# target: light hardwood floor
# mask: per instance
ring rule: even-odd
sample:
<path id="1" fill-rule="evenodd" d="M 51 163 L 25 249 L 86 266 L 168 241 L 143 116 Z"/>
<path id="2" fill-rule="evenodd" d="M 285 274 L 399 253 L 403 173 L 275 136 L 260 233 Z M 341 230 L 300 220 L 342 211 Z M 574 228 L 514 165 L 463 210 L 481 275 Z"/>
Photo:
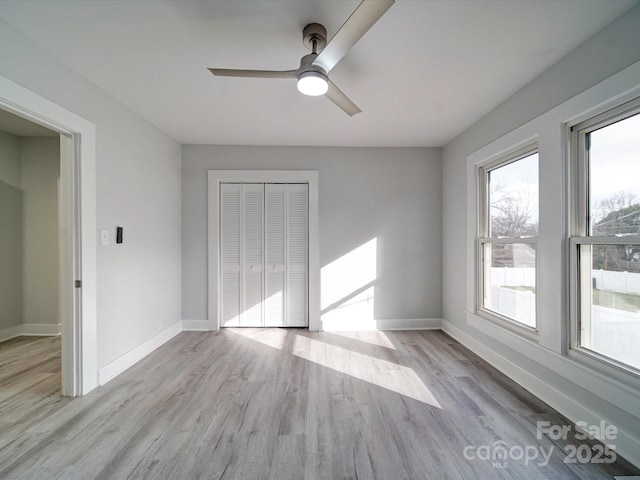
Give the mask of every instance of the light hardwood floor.
<path id="1" fill-rule="evenodd" d="M 342 334 L 291 329 L 228 329 L 217 332 L 186 332 L 179 335 L 114 380 L 83 398 L 69 399 L 59 397 L 59 374 L 50 367 L 59 365 L 59 352 L 49 353 L 57 340 L 16 339 L 0 346 L 0 478 L 13 480 L 164 479 L 241 480 L 266 479 L 610 479 L 615 475 L 639 475 L 639 471 L 620 459 L 616 464 L 565 464 L 566 446 L 584 444 L 571 436 L 566 442 L 536 438 L 536 421 L 547 420 L 553 425 L 570 425 L 570 422 L 442 332 L 369 332 Z M 511 453 L 502 467 L 472 456 L 500 445 L 501 441 Z M 541 456 L 530 461 L 513 458 L 526 449 Z M 25 358 L 32 363 L 33 372 L 24 376 Z M 540 451 L 552 453 L 544 466 Z M 29 354 L 16 353 L 21 342 Z"/>
<path id="2" fill-rule="evenodd" d="M 60 337 L 35 337 L 23 336 L 0 343 L 0 450 L 19 436 L 27 429 L 41 421 L 67 404 L 71 399 L 61 397 L 60 354 Z M 6 462 L 1 458 L 0 467 Z"/>

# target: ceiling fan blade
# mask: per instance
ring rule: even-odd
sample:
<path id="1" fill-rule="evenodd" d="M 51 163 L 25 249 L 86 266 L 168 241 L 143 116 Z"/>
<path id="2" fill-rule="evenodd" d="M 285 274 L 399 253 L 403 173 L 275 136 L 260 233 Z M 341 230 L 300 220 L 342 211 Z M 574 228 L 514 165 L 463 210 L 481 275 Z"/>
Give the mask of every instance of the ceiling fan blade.
<path id="1" fill-rule="evenodd" d="M 216 76 L 240 77 L 255 78 L 296 78 L 298 74 L 298 70 L 277 71 L 263 70 L 250 70 L 230 69 L 208 68 L 211 73 Z"/>
<path id="2" fill-rule="evenodd" d="M 327 73 L 333 68 L 359 40 L 382 16 L 393 4 L 395 0 L 363 0 L 352 14 L 332 38 L 314 61 L 312 65 L 322 67 Z"/>
<path id="3" fill-rule="evenodd" d="M 346 113 L 350 116 L 352 116 L 358 113 L 361 113 L 361 110 L 339 89 L 333 82 L 329 81 L 328 91 L 326 92 L 325 96 Z"/>

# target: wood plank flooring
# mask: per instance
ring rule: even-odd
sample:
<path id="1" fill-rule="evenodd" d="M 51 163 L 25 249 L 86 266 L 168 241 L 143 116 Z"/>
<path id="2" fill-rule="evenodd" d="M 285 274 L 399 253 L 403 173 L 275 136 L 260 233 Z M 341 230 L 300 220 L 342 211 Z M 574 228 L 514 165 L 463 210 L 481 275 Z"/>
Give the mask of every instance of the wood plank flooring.
<path id="1" fill-rule="evenodd" d="M 59 364 L 59 351 L 46 360 L 36 354 L 52 347 L 52 340 L 15 339 L 12 345 L 0 345 L 0 478 L 13 480 L 162 479 L 242 480 L 335 479 L 611 479 L 615 475 L 639 475 L 639 471 L 620 458 L 615 464 L 565 463 L 567 444 L 584 444 L 572 437 L 565 442 L 536 437 L 536 421 L 547 420 L 553 425 L 570 425 L 569 421 L 440 331 L 408 332 L 313 333 L 295 329 L 228 329 L 217 332 L 184 332 L 103 387 L 82 398 L 68 399 L 59 397 L 59 373 L 52 373 L 49 361 Z M 482 447 L 493 454 L 501 444 L 511 453 L 500 464 L 484 459 Z M 28 349 L 33 372 L 27 375 L 15 347 L 22 342 Z M 526 450 L 539 453 L 536 459 L 516 458 Z M 546 463 L 540 452 L 550 452 Z"/>
<path id="2" fill-rule="evenodd" d="M 72 399 L 61 397 L 60 356 L 60 337 L 40 337 L 22 336 L 0 343 L 0 450 L 20 436 L 27 429 L 37 424 L 69 403 Z M 0 459 L 0 466 L 4 464 Z"/>

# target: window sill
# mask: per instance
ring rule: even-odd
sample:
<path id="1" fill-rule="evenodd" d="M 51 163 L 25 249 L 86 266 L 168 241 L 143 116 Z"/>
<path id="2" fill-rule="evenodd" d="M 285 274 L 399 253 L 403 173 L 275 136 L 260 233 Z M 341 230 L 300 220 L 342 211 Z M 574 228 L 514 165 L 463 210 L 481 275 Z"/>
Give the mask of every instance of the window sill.
<path id="1" fill-rule="evenodd" d="M 581 347 L 572 346 L 568 351 L 568 356 L 577 363 L 584 367 L 616 380 L 633 388 L 636 392 L 640 392 L 640 372 L 632 367 L 627 367 L 623 364 L 592 351 Z"/>
<path id="2" fill-rule="evenodd" d="M 538 343 L 538 330 L 515 321 L 499 315 L 487 309 L 480 308 L 474 316 L 477 320 L 473 326 L 487 334 L 486 328 L 479 328 L 482 322 L 482 321 L 500 329 L 511 335 L 513 335 Z M 469 318 L 466 322 L 469 323 Z"/>

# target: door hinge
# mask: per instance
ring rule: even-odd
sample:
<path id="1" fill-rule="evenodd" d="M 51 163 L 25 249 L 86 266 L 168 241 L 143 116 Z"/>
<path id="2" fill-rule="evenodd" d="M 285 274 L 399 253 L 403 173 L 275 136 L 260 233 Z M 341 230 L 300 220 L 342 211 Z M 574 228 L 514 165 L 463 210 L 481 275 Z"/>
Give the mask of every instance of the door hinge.
<path id="1" fill-rule="evenodd" d="M 82 286 L 82 281 L 80 280 L 75 280 L 75 288 L 81 288 Z"/>

